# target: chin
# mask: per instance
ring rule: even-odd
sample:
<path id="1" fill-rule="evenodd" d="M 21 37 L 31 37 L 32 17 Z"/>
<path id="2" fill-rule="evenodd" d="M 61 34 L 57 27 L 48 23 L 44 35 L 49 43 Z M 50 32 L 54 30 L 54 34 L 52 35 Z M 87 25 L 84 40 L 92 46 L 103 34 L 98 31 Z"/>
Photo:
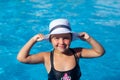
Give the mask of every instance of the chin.
<path id="1" fill-rule="evenodd" d="M 58 49 L 59 51 L 63 53 L 67 51 L 69 49 Z"/>

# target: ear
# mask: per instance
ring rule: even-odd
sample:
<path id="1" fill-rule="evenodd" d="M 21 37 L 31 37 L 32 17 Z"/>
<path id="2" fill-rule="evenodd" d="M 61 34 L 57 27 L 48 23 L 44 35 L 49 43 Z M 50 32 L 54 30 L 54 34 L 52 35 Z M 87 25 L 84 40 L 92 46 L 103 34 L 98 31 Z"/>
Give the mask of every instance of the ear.
<path id="1" fill-rule="evenodd" d="M 51 34 L 49 37 L 49 41 L 51 44 Z"/>
<path id="2" fill-rule="evenodd" d="M 71 37 L 71 42 L 73 38 L 73 35 L 74 34 L 70 33 Z"/>

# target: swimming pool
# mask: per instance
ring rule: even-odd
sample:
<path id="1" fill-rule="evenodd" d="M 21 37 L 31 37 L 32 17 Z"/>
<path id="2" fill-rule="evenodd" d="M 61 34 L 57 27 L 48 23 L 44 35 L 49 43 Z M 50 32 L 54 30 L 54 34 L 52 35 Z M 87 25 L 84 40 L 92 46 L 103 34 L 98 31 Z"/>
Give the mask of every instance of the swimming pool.
<path id="1" fill-rule="evenodd" d="M 47 73 L 43 65 L 42 64 L 32 65 L 23 64 L 17 61 L 16 58 L 18 52 L 23 45 L 34 35 L 38 33 L 42 33 L 47 34 L 48 32 L 48 25 L 51 20 L 58 18 L 67 18 L 70 20 L 73 31 L 79 32 L 86 31 L 103 45 L 106 51 L 105 55 L 99 58 L 89 59 L 82 59 L 81 58 L 80 63 L 82 74 L 81 80 L 120 80 L 120 76 L 119 78 L 120 72 L 120 51 L 119 47 L 120 43 L 120 39 L 119 35 L 120 31 L 120 1 L 118 0 L 65 0 L 47 0 L 43 1 L 37 0 L 13 0 L 15 1 L 9 0 L 0 0 L 0 53 L 0 80 L 47 80 Z M 36 44 L 31 51 L 31 53 L 35 53 L 44 51 L 48 51 L 52 50 L 52 45 L 48 42 L 44 41 Z M 88 44 L 82 41 L 74 41 L 71 45 L 71 47 L 76 47 L 80 45 L 80 46 L 85 47 L 90 47 Z M 51 46 L 49 47 L 46 46 Z"/>

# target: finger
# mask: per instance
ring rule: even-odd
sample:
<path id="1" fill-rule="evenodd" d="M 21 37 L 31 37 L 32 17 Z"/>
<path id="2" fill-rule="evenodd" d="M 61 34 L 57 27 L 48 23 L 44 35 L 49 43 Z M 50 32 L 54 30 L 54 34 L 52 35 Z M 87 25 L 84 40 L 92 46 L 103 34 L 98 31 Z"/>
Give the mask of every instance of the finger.
<path id="1" fill-rule="evenodd" d="M 86 32 L 82 32 L 81 34 L 80 32 L 80 39 L 85 40 L 86 40 L 87 33 Z"/>
<path id="2" fill-rule="evenodd" d="M 84 37 L 86 35 L 84 34 L 80 34 L 80 37 Z"/>
<path id="3" fill-rule="evenodd" d="M 44 35 L 40 34 L 38 34 L 37 39 L 37 41 L 40 41 L 44 39 Z"/>

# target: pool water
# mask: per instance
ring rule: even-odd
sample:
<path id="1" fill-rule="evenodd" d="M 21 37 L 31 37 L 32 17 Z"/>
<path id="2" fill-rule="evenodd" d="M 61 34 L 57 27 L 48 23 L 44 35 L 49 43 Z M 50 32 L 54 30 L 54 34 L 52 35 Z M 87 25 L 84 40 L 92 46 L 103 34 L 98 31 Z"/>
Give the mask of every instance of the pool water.
<path id="1" fill-rule="evenodd" d="M 105 55 L 101 57 L 97 58 L 89 59 L 80 59 L 81 72 L 82 72 L 81 80 L 120 80 L 120 46 L 119 48 L 120 42 L 120 35 L 119 37 L 120 31 L 120 1 L 118 0 L 47 0 L 43 1 L 37 0 L 0 0 L 0 54 L 0 80 L 47 80 L 47 73 L 45 69 L 43 64 L 37 64 L 33 65 L 23 64 L 18 61 L 17 61 L 16 57 L 19 51 L 22 47 L 30 38 L 36 34 L 40 33 L 47 34 L 48 32 L 48 25 L 51 20 L 58 18 L 68 18 L 71 23 L 72 30 L 76 32 L 82 32 L 84 31 L 88 33 L 92 36 L 103 45 L 106 51 Z M 41 41 L 43 42 L 39 42 L 32 47 L 31 53 L 36 53 L 46 51 L 50 51 L 53 49 L 51 45 L 48 41 Z M 71 47 L 77 47 L 79 46 L 87 48 L 91 47 L 85 42 L 80 40 L 79 40 L 75 40 L 77 41 L 72 42 Z"/>

